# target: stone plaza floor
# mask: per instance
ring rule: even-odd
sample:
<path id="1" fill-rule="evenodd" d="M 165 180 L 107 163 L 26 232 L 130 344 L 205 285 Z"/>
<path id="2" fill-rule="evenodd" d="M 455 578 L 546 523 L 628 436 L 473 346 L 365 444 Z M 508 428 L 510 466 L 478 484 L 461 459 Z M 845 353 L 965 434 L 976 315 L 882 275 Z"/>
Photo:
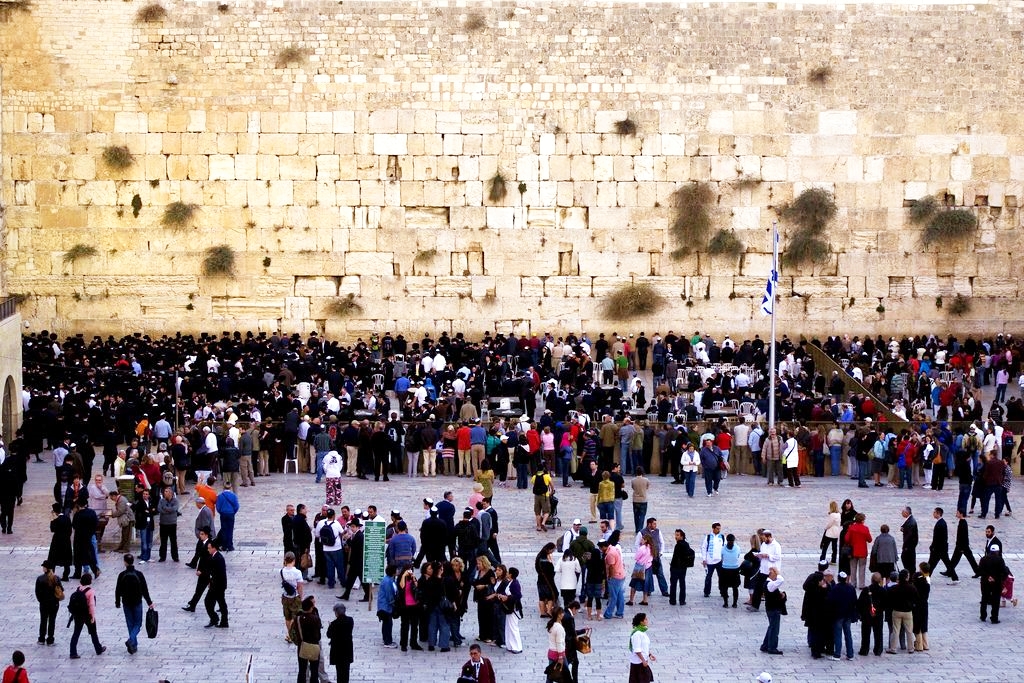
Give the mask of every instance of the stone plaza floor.
<path id="1" fill-rule="evenodd" d="M 934 506 L 942 505 L 952 521 L 956 495 L 955 484 L 941 492 L 880 488 L 860 489 L 848 478 L 805 479 L 801 490 L 766 486 L 760 477 L 731 475 L 722 484 L 720 497 L 706 498 L 700 482 L 692 500 L 668 478 L 653 477 L 648 514 L 657 517 L 667 540 L 679 526 L 695 545 L 716 519 L 744 545 L 758 526 L 772 528 L 783 547 L 790 615 L 783 617 L 780 645 L 783 657 L 758 652 L 766 626 L 765 614 L 722 608 L 715 588 L 710 599 L 702 598 L 700 563 L 688 577 L 688 605 L 672 607 L 658 594 L 649 608 L 626 607 L 626 620 L 577 623 L 593 627 L 594 653 L 581 657 L 581 681 L 624 682 L 628 674 L 627 641 L 632 613 L 648 611 L 656 681 L 752 681 L 762 670 L 772 672 L 775 681 L 1011 681 L 1024 664 L 1024 642 L 1009 635 L 1021 632 L 1024 609 L 1005 608 L 999 626 L 978 622 L 979 587 L 964 561 L 959 586 L 935 576 L 931 598 L 929 653 L 857 657 L 852 661 L 811 660 L 799 615 L 803 580 L 814 568 L 829 501 L 852 497 L 858 511 L 866 513 L 873 535 L 883 522 L 898 530 L 901 506 L 912 504 L 922 533 L 917 561 L 927 560 Z M 236 552 L 228 553 L 230 629 L 205 629 L 206 614 L 181 611 L 194 586 L 194 574 L 183 564 L 192 555 L 195 507 L 187 496 L 179 523 L 182 563 L 153 563 L 142 566 L 161 617 L 160 634 L 154 641 L 140 637 L 139 653 L 130 657 L 122 644 L 126 636 L 123 614 L 114 607 L 113 586 L 122 564 L 117 554 L 104 553 L 97 583 L 99 635 L 109 652 L 97 658 L 85 638 L 80 645 L 81 660 L 69 660 L 66 601 L 61 608 L 55 647 L 36 645 L 38 612 L 32 585 L 49 545 L 48 518 L 53 476 L 50 464 L 31 463 L 24 504 L 17 509 L 13 534 L 0 539 L 0 570 L 5 627 L 0 632 L 0 655 L 6 664 L 13 649 L 23 649 L 33 683 L 97 679 L 146 682 L 242 682 L 251 665 L 251 681 L 294 681 L 297 669 L 295 648 L 284 642 L 277 571 L 281 564 L 279 521 L 286 503 L 305 502 L 314 513 L 324 499 L 324 488 L 309 475 L 279 474 L 257 480 L 257 487 L 240 489 L 241 509 L 236 522 Z M 542 544 L 558 536 L 534 531 L 531 492 L 495 488 L 494 503 L 500 517 L 502 560 L 523 570 L 525 653 L 516 656 L 485 644 L 485 653 L 494 663 L 499 681 L 542 681 L 547 638 L 537 611 L 533 559 Z M 455 681 L 468 651 L 403 653 L 382 647 L 377 616 L 354 598 L 348 605 L 357 627 L 352 681 Z M 343 500 L 353 508 L 375 503 L 383 515 L 397 507 L 418 528 L 424 495 L 437 499 L 450 488 L 460 509 L 472 491 L 469 480 L 450 477 L 411 480 L 398 474 L 388 483 L 345 479 Z M 1022 567 L 1017 517 L 982 520 L 970 520 L 972 549 L 982 550 L 984 522 L 995 522 L 1011 568 Z M 577 516 L 589 522 L 586 492 L 577 486 L 560 492 L 559 516 L 566 525 Z M 322 615 L 328 617 L 337 592 L 313 584 Z M 629 568 L 632 543 L 631 502 L 624 509 Z M 469 638 L 477 634 L 472 605 L 461 630 Z M 854 647 L 859 647 L 859 627 L 855 624 Z"/>

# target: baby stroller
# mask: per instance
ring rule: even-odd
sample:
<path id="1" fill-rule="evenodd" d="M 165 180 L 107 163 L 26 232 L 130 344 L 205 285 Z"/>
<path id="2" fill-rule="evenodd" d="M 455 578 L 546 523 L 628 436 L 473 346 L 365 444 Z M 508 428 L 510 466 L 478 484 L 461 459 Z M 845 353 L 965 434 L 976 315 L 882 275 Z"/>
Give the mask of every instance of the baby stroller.
<path id="1" fill-rule="evenodd" d="M 558 505 L 559 501 L 557 495 L 553 494 L 550 497 L 550 514 L 545 524 L 549 527 L 553 529 L 562 527 L 562 523 L 557 513 Z"/>

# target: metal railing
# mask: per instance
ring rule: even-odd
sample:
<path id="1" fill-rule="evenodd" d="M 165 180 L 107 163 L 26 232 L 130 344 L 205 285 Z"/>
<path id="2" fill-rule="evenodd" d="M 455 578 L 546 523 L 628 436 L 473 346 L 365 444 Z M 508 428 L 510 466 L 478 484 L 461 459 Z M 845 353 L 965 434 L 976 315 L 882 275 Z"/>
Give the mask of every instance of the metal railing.
<path id="1" fill-rule="evenodd" d="M 8 319 L 17 313 L 19 300 L 17 297 L 8 297 L 1 301 L 0 302 L 0 321 Z"/>

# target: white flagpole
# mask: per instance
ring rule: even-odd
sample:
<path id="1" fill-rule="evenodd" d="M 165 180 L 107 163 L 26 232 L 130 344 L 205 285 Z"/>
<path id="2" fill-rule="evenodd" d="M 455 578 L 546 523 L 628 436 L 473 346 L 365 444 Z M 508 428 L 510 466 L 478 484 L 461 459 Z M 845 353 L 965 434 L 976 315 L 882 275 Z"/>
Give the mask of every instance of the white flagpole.
<path id="1" fill-rule="evenodd" d="M 771 294 L 773 298 L 771 302 L 771 331 L 769 371 L 770 385 L 769 408 L 768 420 L 769 432 L 774 428 L 776 412 L 775 408 L 776 342 L 776 315 L 775 288 L 771 287 Z M 772 230 L 773 264 L 772 278 L 778 271 L 778 244 L 777 223 L 773 221 Z"/>

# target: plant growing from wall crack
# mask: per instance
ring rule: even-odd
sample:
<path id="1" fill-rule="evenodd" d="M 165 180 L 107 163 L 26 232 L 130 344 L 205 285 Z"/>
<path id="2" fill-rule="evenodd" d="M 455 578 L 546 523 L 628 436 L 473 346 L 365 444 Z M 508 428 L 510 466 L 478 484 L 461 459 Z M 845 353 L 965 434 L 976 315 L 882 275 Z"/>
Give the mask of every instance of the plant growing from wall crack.
<path id="1" fill-rule="evenodd" d="M 232 274 L 235 268 L 235 254 L 233 249 L 227 245 L 217 245 L 207 249 L 202 268 L 203 274 L 207 276 L 224 276 Z"/>
<path id="2" fill-rule="evenodd" d="M 161 21 L 167 17 L 167 11 L 160 3 L 154 2 L 141 7 L 136 16 L 138 22 L 151 23 Z"/>
<path id="3" fill-rule="evenodd" d="M 123 170 L 132 166 L 134 162 L 134 158 L 127 146 L 108 146 L 103 149 L 102 158 L 104 163 L 110 168 L 116 170 Z"/>
<path id="4" fill-rule="evenodd" d="M 664 300 L 651 285 L 644 283 L 630 283 L 621 286 L 609 294 L 602 304 L 602 313 L 605 318 L 611 320 L 625 320 L 652 315 L 662 308 L 666 304 Z"/>
<path id="5" fill-rule="evenodd" d="M 971 303 L 970 299 L 958 293 L 954 298 L 949 307 L 949 313 L 954 316 L 961 317 L 971 311 Z"/>
<path id="6" fill-rule="evenodd" d="M 673 210 L 669 231 L 678 246 L 669 254 L 673 258 L 680 258 L 705 245 L 712 226 L 711 209 L 717 196 L 707 183 L 691 183 L 681 187 L 672 193 L 670 201 Z"/>
<path id="7" fill-rule="evenodd" d="M 726 255 L 735 257 L 740 255 L 745 249 L 744 245 L 738 238 L 733 230 L 726 230 L 722 229 L 717 232 L 708 243 L 708 253 L 714 255 Z"/>
<path id="8" fill-rule="evenodd" d="M 362 306 L 355 300 L 355 295 L 351 293 L 346 296 L 331 300 L 325 307 L 326 312 L 333 317 L 344 318 L 361 313 L 363 310 Z"/>
<path id="9" fill-rule="evenodd" d="M 791 234 L 782 256 L 782 265 L 795 266 L 805 263 L 821 263 L 828 259 L 829 245 L 822 237 L 825 227 L 834 217 L 838 210 L 832 193 L 822 188 L 810 188 L 805 190 L 790 204 L 780 211 L 782 218 L 796 225 L 795 231 Z"/>
<path id="10" fill-rule="evenodd" d="M 166 206 L 162 219 L 162 224 L 166 227 L 178 229 L 184 227 L 190 223 L 198 209 L 198 205 L 176 201 Z"/>
<path id="11" fill-rule="evenodd" d="M 507 194 L 506 179 L 499 169 L 489 181 L 488 198 L 490 202 L 496 204 L 501 202 L 506 198 Z"/>
<path id="12" fill-rule="evenodd" d="M 79 243 L 71 247 L 63 256 L 63 263 L 68 264 L 74 264 L 78 259 L 94 256 L 98 253 L 97 249 L 93 246 Z"/>

